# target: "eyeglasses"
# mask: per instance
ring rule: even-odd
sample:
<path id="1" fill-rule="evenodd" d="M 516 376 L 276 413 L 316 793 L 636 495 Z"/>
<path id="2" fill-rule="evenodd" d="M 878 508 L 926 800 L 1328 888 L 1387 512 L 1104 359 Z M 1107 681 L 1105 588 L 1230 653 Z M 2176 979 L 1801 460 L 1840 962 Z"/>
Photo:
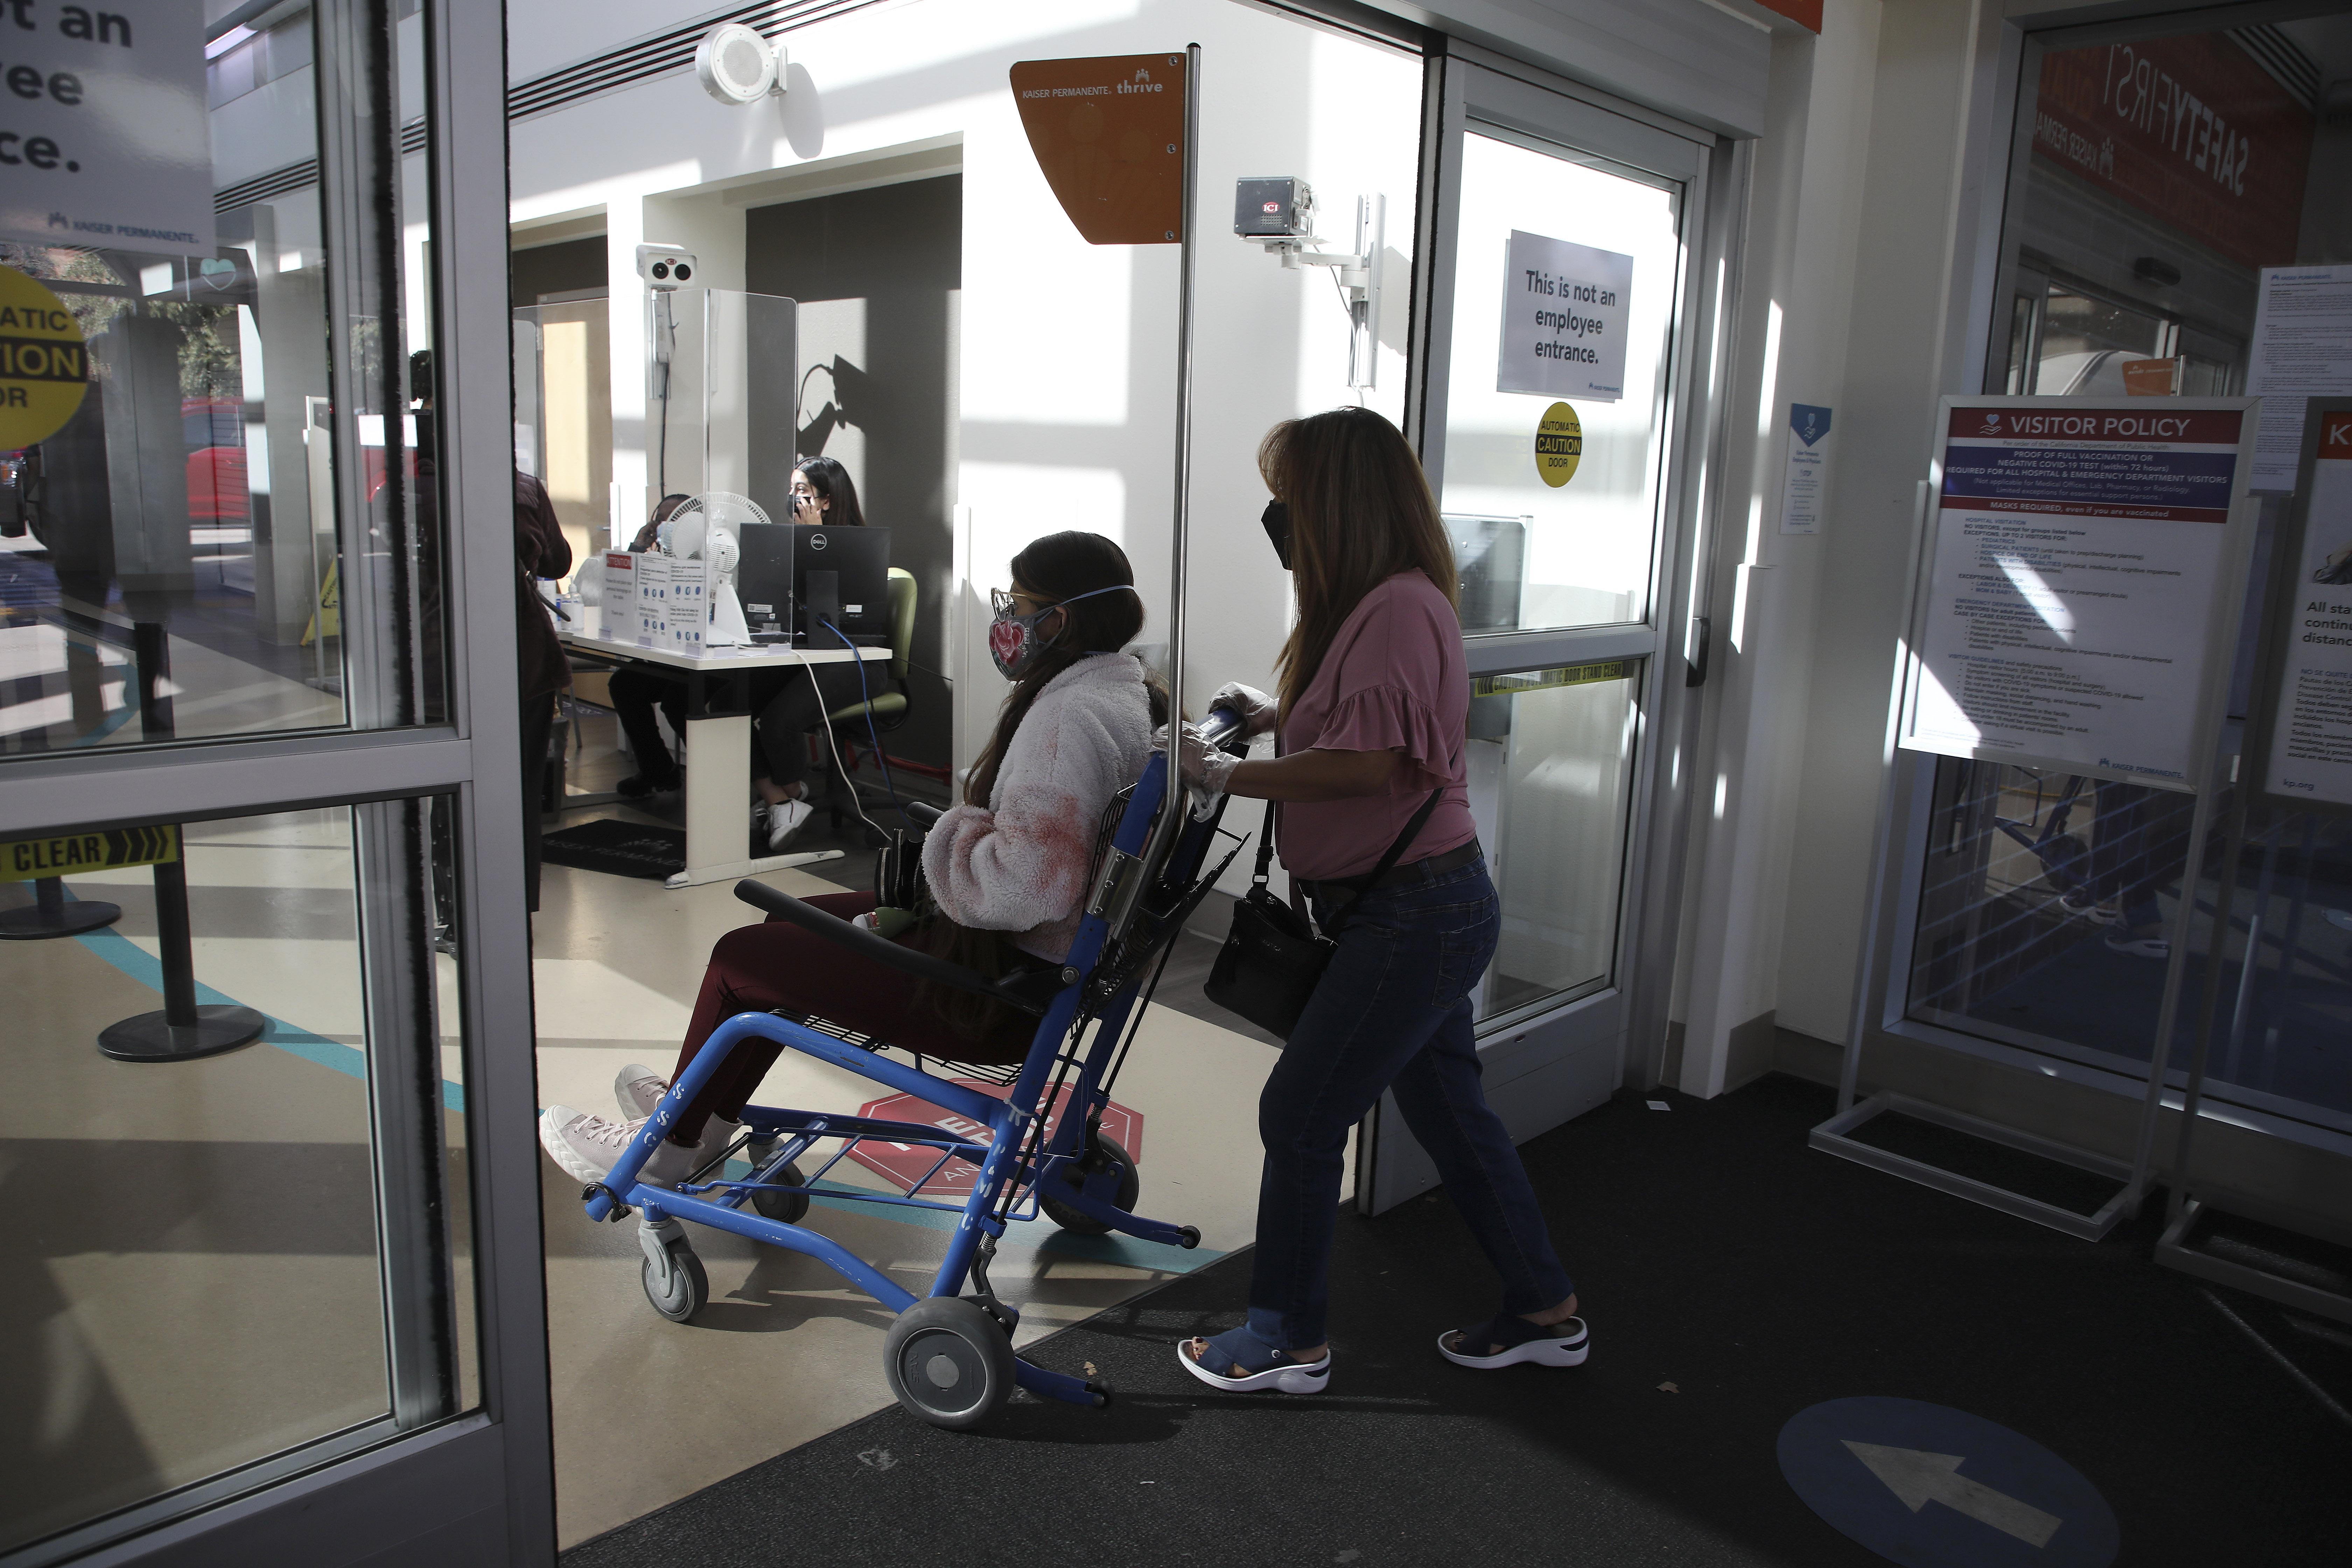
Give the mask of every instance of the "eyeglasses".
<path id="1" fill-rule="evenodd" d="M 1016 610 L 1016 595 L 1013 592 L 999 588 L 991 590 L 992 615 L 1001 616 Z"/>

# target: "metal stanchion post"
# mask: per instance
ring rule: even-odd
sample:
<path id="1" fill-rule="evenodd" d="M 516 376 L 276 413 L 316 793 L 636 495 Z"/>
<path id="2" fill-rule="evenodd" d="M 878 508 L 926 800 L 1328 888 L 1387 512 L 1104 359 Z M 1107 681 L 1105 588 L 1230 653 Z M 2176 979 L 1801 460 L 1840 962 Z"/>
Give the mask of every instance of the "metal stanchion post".
<path id="1" fill-rule="evenodd" d="M 0 911 L 0 940 L 38 940 L 74 935 L 104 927 L 121 917 L 120 905 L 96 900 L 66 900 L 61 878 L 50 877 L 35 879 L 36 901 L 32 906 Z"/>
<path id="2" fill-rule="evenodd" d="M 165 1008 L 132 1016 L 102 1029 L 97 1041 L 102 1054 L 120 1060 L 145 1062 L 185 1060 L 226 1052 L 254 1041 L 267 1026 L 267 1019 L 255 1009 L 231 1005 L 199 1005 L 196 999 L 184 861 L 177 857 L 153 866 L 156 915 Z"/>

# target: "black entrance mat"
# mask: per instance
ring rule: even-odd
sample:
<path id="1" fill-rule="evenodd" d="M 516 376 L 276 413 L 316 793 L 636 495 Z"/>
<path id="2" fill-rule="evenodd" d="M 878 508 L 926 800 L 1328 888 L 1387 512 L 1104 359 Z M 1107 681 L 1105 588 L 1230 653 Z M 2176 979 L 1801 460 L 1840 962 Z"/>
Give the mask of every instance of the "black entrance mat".
<path id="1" fill-rule="evenodd" d="M 1546 1568 L 1883 1568 L 1885 1562 L 1816 1517 L 1781 1478 L 1774 1443 L 1789 1419 L 1816 1404 L 1873 1394 L 1957 1406 L 2053 1449 L 2100 1489 L 2122 1527 L 2117 1565 L 2352 1563 L 2343 1478 L 2352 1471 L 2352 1334 L 2151 1263 L 2161 1205 L 2105 1244 L 2089 1245 L 1807 1148 L 1804 1132 L 1834 1108 L 1829 1089 L 1773 1077 L 1720 1100 L 1623 1097 L 1524 1147 L 1528 1166 L 1584 1295 L 1595 1348 L 1586 1367 L 1473 1373 L 1443 1363 L 1431 1342 L 1493 1310 L 1491 1277 L 1442 1194 L 1370 1222 L 1342 1214 L 1333 1261 L 1334 1376 L 1321 1396 L 1223 1395 L 1198 1385 L 1174 1363 L 1173 1340 L 1238 1321 L 1253 1260 L 1245 1250 L 1055 1335 L 1027 1352 L 1044 1366 L 1106 1378 L 1116 1397 L 1102 1412 L 1020 1398 L 976 1435 L 938 1432 L 889 1407 L 563 1554 L 563 1568 L 823 1562 L 833 1564 L 1537 1565 Z M 688 1333 L 645 1312 L 646 1336 Z M 2029 1562 L 1990 1548 L 1969 1563 Z M 878 1338 L 865 1375 L 882 1387 Z"/>
<path id="2" fill-rule="evenodd" d="M 682 829 L 600 818 L 542 836 L 542 858 L 546 863 L 626 877 L 666 879 L 685 869 L 687 836 Z"/>

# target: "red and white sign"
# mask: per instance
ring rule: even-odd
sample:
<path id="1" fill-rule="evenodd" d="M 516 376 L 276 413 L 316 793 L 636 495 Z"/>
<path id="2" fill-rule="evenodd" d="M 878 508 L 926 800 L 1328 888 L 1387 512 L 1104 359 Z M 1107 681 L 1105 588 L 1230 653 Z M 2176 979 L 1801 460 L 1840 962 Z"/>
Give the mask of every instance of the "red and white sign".
<path id="1" fill-rule="evenodd" d="M 953 1158 L 919 1189 L 914 1186 L 939 1160 L 941 1150 L 866 1138 L 852 1147 L 849 1157 L 911 1193 L 938 1197 L 962 1198 L 971 1194 L 979 1165 Z M 992 1142 L 992 1130 L 914 1095 L 902 1093 L 864 1104 L 858 1113 L 865 1118 L 937 1126 L 949 1135 L 985 1143 Z M 1144 1118 L 1115 1101 L 1106 1104 L 1101 1123 L 1103 1132 L 1139 1162 Z M 950 1079 L 960 1086 L 999 1100 L 1006 1098 L 1010 1088 L 968 1079 Z M 1049 1138 L 1069 1094 L 1066 1085 L 1048 1115 Z"/>
<path id="2" fill-rule="evenodd" d="M 2033 145 L 2036 154 L 2250 268 L 2289 264 L 2295 257 L 2315 121 L 2310 111 L 2235 42 L 2217 32 L 2051 52 L 2042 60 Z"/>

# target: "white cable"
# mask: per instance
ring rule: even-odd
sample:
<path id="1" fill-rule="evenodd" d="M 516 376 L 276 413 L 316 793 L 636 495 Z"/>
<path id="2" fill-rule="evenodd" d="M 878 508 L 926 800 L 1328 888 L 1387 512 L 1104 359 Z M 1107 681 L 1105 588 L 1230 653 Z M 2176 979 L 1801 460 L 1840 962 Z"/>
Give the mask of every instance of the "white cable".
<path id="1" fill-rule="evenodd" d="M 856 794 L 854 781 L 850 779 L 842 762 L 837 738 L 829 718 L 823 725 L 838 775 L 842 778 L 848 794 L 853 811 L 861 822 L 877 833 L 884 832 L 866 816 Z M 799 659 L 821 701 L 824 695 L 805 649 L 794 644 L 791 649 Z M 804 783 L 803 789 L 805 799 L 806 786 Z"/>

